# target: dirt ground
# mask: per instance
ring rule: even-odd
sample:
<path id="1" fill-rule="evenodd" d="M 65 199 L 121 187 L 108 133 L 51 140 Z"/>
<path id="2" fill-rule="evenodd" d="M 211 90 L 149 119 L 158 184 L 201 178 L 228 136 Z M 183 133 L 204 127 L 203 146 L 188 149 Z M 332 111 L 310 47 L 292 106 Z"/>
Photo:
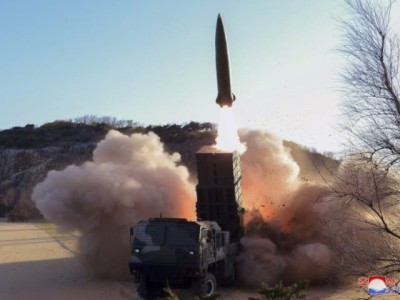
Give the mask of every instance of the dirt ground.
<path id="1" fill-rule="evenodd" d="M 0 300 L 51 300 L 55 299 L 62 300 L 89 300 L 94 299 L 98 300 L 107 299 L 117 300 L 128 299 L 141 299 L 136 295 L 134 281 L 91 280 L 87 277 L 76 256 L 77 234 L 62 235 L 57 233 L 53 225 L 36 223 L 8 223 L 0 219 Z M 315 300 L 320 299 L 340 300 L 353 299 L 368 299 L 367 294 L 361 289 L 354 286 L 342 288 L 311 288 L 307 294 L 307 299 Z M 240 300 L 259 296 L 253 291 L 233 289 L 222 289 L 218 291 L 223 295 L 222 300 L 235 299 Z M 182 300 L 191 299 L 190 295 L 182 291 L 176 291 Z M 400 299 L 400 296 L 385 296 L 376 297 L 376 299 Z"/>

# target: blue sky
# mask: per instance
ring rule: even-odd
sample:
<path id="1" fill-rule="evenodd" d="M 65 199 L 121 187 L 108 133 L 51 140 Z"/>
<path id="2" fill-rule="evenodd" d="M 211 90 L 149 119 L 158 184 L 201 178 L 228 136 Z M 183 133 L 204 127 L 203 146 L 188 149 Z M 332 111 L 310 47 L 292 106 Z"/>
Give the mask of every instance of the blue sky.
<path id="1" fill-rule="evenodd" d="M 336 91 L 340 85 L 338 77 L 342 58 L 334 51 L 340 44 L 338 25 L 335 19 L 343 14 L 343 1 L 280 0 L 226 1 L 207 0 L 197 1 L 171 1 L 35 0 L 0 0 L 0 130 L 30 123 L 38 125 L 58 119 L 69 119 L 85 115 L 108 115 L 123 119 L 129 119 L 145 124 L 183 123 L 191 120 L 216 122 L 218 118 L 218 107 L 215 103 L 217 92 L 214 51 L 215 26 L 218 13 L 221 13 L 228 39 L 231 63 L 232 88 L 237 98 L 234 105 L 239 126 L 267 129 L 281 137 L 323 150 L 339 151 L 341 139 L 337 119 L 340 94 Z"/>

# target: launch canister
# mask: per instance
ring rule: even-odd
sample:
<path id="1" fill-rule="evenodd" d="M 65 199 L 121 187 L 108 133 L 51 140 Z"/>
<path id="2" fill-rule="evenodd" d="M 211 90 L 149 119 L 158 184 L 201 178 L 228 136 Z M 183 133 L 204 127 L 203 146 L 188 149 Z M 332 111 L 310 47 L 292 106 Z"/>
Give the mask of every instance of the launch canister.
<path id="1" fill-rule="evenodd" d="M 216 50 L 216 69 L 218 89 L 218 95 L 216 101 L 221 107 L 226 106 L 231 107 L 233 102 L 236 98 L 234 94 L 232 93 L 231 88 L 230 76 L 229 59 L 228 48 L 223 23 L 220 15 L 218 15 L 216 30 L 215 44 Z"/>

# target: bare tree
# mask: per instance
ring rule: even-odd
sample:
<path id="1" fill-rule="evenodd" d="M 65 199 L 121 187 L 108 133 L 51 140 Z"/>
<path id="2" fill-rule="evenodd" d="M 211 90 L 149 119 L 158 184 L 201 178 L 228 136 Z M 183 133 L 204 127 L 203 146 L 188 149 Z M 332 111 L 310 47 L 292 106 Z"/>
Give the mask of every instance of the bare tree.
<path id="1" fill-rule="evenodd" d="M 332 186 L 333 194 L 336 204 L 334 216 L 327 226 L 328 230 L 332 230 L 332 245 L 338 257 L 337 267 L 340 272 L 353 275 L 380 274 L 385 275 L 400 271 L 400 180 L 399 176 L 400 168 L 400 83 L 399 66 L 400 54 L 399 37 L 390 26 L 393 1 L 345 0 L 350 17 L 342 21 L 344 42 L 340 51 L 347 57 L 346 66 L 342 74 L 344 85 L 343 89 L 345 100 L 343 105 L 344 127 L 349 133 L 349 155 L 346 162 L 341 167 Z"/>
<path id="2" fill-rule="evenodd" d="M 327 221 L 328 229 L 332 232 L 331 247 L 335 249 L 338 257 L 337 272 L 355 275 L 364 275 L 373 273 L 385 275 L 400 271 L 400 226 L 399 222 L 400 214 L 400 201 L 399 180 L 397 172 L 390 171 L 378 164 L 366 160 L 361 154 L 358 158 L 354 157 L 342 165 L 340 170 L 332 187 L 337 206 L 336 206 L 331 214 L 331 219 Z"/>
<path id="3" fill-rule="evenodd" d="M 346 0 L 347 7 L 351 18 L 342 21 L 344 31 L 344 44 L 340 50 L 347 58 L 346 67 L 342 75 L 344 86 L 343 90 L 346 97 L 343 110 L 346 121 L 346 129 L 351 132 L 350 138 L 352 150 L 366 154 L 369 159 L 375 158 L 389 167 L 400 164 L 400 100 L 399 96 L 400 86 L 399 63 L 400 55 L 399 38 L 390 26 L 393 1 L 387 1 L 387 5 L 367 0 Z"/>

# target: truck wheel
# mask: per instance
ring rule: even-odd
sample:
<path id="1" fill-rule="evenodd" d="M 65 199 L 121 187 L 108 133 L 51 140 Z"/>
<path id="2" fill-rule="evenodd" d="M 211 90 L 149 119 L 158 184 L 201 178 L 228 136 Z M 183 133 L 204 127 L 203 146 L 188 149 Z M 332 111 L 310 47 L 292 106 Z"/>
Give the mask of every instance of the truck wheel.
<path id="1" fill-rule="evenodd" d="M 215 276 L 211 273 L 207 273 L 205 277 L 201 280 L 200 291 L 200 296 L 205 297 L 209 297 L 215 293 L 217 286 L 216 280 Z"/>
<path id="2" fill-rule="evenodd" d="M 146 284 L 144 283 L 140 283 L 137 289 L 137 294 L 138 292 L 139 296 L 145 300 L 150 300 L 153 298 L 151 297 L 150 296 L 149 291 Z"/>
<path id="3" fill-rule="evenodd" d="M 151 300 L 156 298 L 162 295 L 163 289 L 162 285 L 152 283 L 147 281 L 145 277 L 142 277 L 137 289 L 137 294 L 138 292 L 139 296 L 145 300 Z"/>
<path id="4" fill-rule="evenodd" d="M 211 273 L 207 273 L 203 280 L 202 281 L 202 296 L 204 296 L 208 297 L 214 294 L 216 290 L 217 285 L 215 276 Z"/>

